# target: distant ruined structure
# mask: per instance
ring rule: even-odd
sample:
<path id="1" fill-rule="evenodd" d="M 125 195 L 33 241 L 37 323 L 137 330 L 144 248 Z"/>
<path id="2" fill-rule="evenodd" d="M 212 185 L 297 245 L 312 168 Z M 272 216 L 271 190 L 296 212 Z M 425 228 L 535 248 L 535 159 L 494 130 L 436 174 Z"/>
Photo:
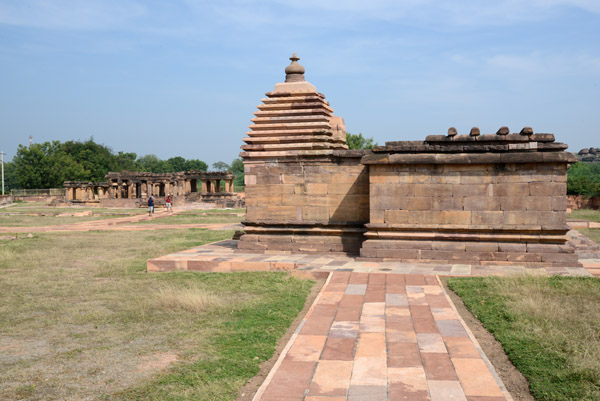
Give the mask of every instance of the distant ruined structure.
<path id="1" fill-rule="evenodd" d="M 229 172 L 215 172 L 189 171 L 173 173 L 123 172 L 111 172 L 106 175 L 107 182 L 100 183 L 77 181 L 68 181 L 64 182 L 65 192 L 65 200 L 70 203 L 99 204 L 106 206 L 133 206 L 137 204 L 145 204 L 148 196 L 153 195 L 159 202 L 163 201 L 167 194 L 171 194 L 175 204 L 182 204 L 186 202 L 197 201 L 209 202 L 228 207 L 239 207 L 244 203 L 233 191 L 233 174 Z"/>
<path id="2" fill-rule="evenodd" d="M 597 148 L 591 147 L 589 148 L 585 148 L 580 150 L 578 153 L 577 157 L 579 161 L 586 162 L 595 162 L 600 163 L 600 148 Z"/>
<path id="3" fill-rule="evenodd" d="M 482 134 L 474 127 L 468 135 L 459 135 L 454 127 L 448 130 L 448 135 L 428 135 L 424 141 L 389 142 L 372 150 L 348 150 L 345 144 L 345 127 L 342 118 L 335 116 L 324 95 L 304 79 L 304 70 L 294 53 L 286 70 L 285 82 L 276 84 L 259 105 L 241 152 L 245 167 L 246 219 L 243 223 L 245 231 L 238 244 L 239 250 L 263 252 L 342 252 L 360 255 L 363 259 L 464 264 L 548 266 L 578 266 L 577 257 L 566 242 L 566 173 L 568 165 L 578 159 L 566 151 L 567 145 L 555 142 L 553 134 L 541 134 L 526 126 L 517 134 L 504 127 L 494 134 Z"/>

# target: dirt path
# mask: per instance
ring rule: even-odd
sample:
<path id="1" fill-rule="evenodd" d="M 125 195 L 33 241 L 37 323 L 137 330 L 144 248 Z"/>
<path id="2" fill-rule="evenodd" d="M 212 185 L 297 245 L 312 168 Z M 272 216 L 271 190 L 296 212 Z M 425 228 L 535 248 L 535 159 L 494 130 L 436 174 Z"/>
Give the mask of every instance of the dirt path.
<path id="1" fill-rule="evenodd" d="M 241 229 L 241 224 L 223 223 L 197 224 L 131 224 L 134 223 L 152 221 L 161 218 L 176 215 L 183 212 L 195 210 L 205 210 L 205 206 L 192 204 L 178 207 L 173 207 L 173 211 L 161 210 L 157 211 L 151 216 L 145 214 L 108 219 L 102 219 L 75 223 L 49 226 L 6 227 L 0 227 L 0 233 L 9 233 L 54 232 L 85 231 L 135 231 L 165 229 L 175 229 L 202 228 L 212 230 L 236 230 Z"/>

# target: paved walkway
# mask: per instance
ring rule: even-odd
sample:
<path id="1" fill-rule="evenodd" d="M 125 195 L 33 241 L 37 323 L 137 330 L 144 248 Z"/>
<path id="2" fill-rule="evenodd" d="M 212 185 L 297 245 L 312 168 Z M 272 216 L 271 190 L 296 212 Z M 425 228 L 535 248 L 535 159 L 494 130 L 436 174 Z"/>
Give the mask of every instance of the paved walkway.
<path id="1" fill-rule="evenodd" d="M 583 267 L 543 267 L 529 268 L 522 266 L 496 265 L 436 264 L 393 262 L 376 262 L 362 261 L 353 257 L 337 254 L 293 254 L 271 253 L 249 253 L 237 251 L 237 241 L 229 240 L 206 245 L 148 260 L 147 265 L 147 271 L 168 271 L 183 270 L 209 272 L 288 270 L 318 272 L 343 271 L 409 274 L 448 275 L 457 276 L 483 276 L 522 273 L 552 275 L 591 276 L 590 272 Z"/>
<path id="2" fill-rule="evenodd" d="M 512 399 L 474 338 L 461 319 L 435 276 L 397 274 L 334 272 L 330 278 L 255 397 L 255 401 L 358 401 L 416 400 L 446 401 L 499 401 Z"/>

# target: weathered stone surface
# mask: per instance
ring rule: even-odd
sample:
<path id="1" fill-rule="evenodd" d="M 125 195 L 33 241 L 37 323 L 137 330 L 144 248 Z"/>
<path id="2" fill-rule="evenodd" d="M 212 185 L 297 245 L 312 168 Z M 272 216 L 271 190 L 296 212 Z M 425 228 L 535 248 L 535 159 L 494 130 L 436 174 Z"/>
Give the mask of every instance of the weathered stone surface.
<path id="1" fill-rule="evenodd" d="M 524 127 L 520 132 L 521 135 L 529 135 L 527 136 L 533 135 L 534 131 L 533 132 L 533 128 L 529 127 Z"/>
<path id="2" fill-rule="evenodd" d="M 324 96 L 302 79 L 277 85 L 258 108 L 241 155 L 245 161 L 247 214 L 246 233 L 239 242 L 242 247 L 259 251 L 358 252 L 365 258 L 383 260 L 432 261 L 452 263 L 547 265 L 574 263 L 573 254 L 561 246 L 565 243 L 566 223 L 566 165 L 575 161 L 575 156 L 564 151 L 566 145 L 554 142 L 553 134 L 535 134 L 527 126 L 518 134 L 511 134 L 508 127 L 502 127 L 494 134 L 482 134 L 476 126 L 466 135 L 460 135 L 452 126 L 446 135 L 428 135 L 424 141 L 392 141 L 368 151 L 351 151 L 344 149 L 344 122 L 334 115 Z"/>
<path id="3" fill-rule="evenodd" d="M 496 134 L 499 135 L 508 135 L 510 132 L 509 128 L 505 126 L 501 126 L 503 127 L 500 127 Z"/>

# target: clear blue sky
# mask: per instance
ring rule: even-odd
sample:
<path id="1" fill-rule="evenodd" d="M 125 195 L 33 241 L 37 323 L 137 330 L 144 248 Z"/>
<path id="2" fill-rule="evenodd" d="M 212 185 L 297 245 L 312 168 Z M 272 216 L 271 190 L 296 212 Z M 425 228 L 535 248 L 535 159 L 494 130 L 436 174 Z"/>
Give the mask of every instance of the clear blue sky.
<path id="1" fill-rule="evenodd" d="M 307 72 L 306 79 L 328 98 L 337 115 L 344 117 L 348 131 L 374 137 L 377 142 L 424 139 L 427 134 L 444 134 L 451 125 L 464 134 L 477 125 L 483 133 L 493 133 L 503 124 L 518 132 L 522 126 L 532 126 L 536 132 L 551 132 L 572 151 L 591 146 L 600 147 L 600 0 L 462 0 L 359 0 L 175 1 L 131 0 L 0 0 L 0 149 L 12 159 L 18 144 L 26 144 L 31 134 L 35 142 L 93 138 L 113 149 L 156 155 L 164 159 L 178 155 L 211 163 L 220 160 L 229 162 L 237 156 L 251 118 L 264 93 L 283 80 L 289 56 L 296 50 Z"/>

